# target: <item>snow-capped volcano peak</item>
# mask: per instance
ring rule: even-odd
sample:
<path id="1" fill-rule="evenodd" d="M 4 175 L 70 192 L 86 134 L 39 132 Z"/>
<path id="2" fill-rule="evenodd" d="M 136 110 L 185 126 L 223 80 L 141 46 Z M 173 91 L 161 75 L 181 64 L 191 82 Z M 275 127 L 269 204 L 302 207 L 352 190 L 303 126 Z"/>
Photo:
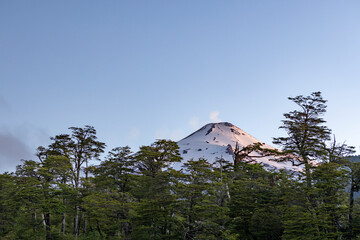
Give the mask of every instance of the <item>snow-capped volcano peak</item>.
<path id="1" fill-rule="evenodd" d="M 259 142 L 263 144 L 263 148 L 273 149 L 275 148 L 258 140 L 241 129 L 228 122 L 221 122 L 219 123 L 211 123 L 207 124 L 198 130 L 178 142 L 179 148 L 184 161 L 192 159 L 206 158 L 211 163 L 216 161 L 217 159 L 222 158 L 233 163 L 234 157 L 233 148 L 234 150 L 237 144 L 240 149 L 249 145 Z M 298 170 L 290 163 L 280 163 L 275 161 L 271 161 L 272 157 L 263 156 L 259 153 L 253 151 L 246 160 L 261 163 L 267 168 L 275 168 L 280 169 L 285 168 L 291 170 Z"/>
<path id="2" fill-rule="evenodd" d="M 213 145 L 226 146 L 230 144 L 231 146 L 235 147 L 236 143 L 238 143 L 240 147 L 244 147 L 254 143 L 261 142 L 255 138 L 239 128 L 230 123 L 226 122 L 221 122 L 219 123 L 209 123 L 187 137 L 179 141 L 178 144 L 182 144 L 192 142 L 192 143 L 196 142 L 200 143 L 205 141 L 207 143 Z M 270 146 L 266 146 L 270 148 Z"/>

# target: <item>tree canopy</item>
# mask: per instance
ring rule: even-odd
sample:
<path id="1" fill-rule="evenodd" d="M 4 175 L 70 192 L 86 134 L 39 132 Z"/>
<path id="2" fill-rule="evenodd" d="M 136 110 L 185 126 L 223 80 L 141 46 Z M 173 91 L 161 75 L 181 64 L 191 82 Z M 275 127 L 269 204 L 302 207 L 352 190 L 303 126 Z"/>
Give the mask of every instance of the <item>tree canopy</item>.
<path id="1" fill-rule="evenodd" d="M 104 157 L 105 143 L 97 139 L 95 127 L 90 126 L 69 128 L 70 132 L 51 137 L 48 147 L 39 146 L 36 151 L 37 160 L 23 160 L 14 173 L 0 173 L 0 239 L 180 239 L 222 239 L 226 240 L 245 239 L 251 240 L 304 239 L 356 239 L 360 237 L 360 205 L 355 196 L 360 189 L 360 167 L 358 162 L 349 160 L 354 151 L 353 147 L 337 143 L 335 137 L 331 139 L 331 131 L 325 124 L 326 102 L 318 91 L 308 95 L 288 98 L 296 105 L 297 109 L 285 114 L 280 128 L 285 130 L 286 136 L 274 138 L 274 143 L 282 147 L 281 151 L 263 149 L 261 142 L 241 148 L 236 145 L 233 162 L 228 162 L 220 158 L 212 164 L 206 159 L 194 159 L 182 163 L 182 169 L 173 169 L 174 164 L 182 161 L 177 143 L 170 140 L 157 140 L 148 146 L 141 146 L 139 152 L 133 153 L 129 146 L 112 148 Z M 265 155 L 276 154 L 276 161 L 289 161 L 300 166 L 303 170 L 297 173 L 284 170 L 265 170 L 261 164 L 244 161 L 253 151 L 260 151 Z"/>

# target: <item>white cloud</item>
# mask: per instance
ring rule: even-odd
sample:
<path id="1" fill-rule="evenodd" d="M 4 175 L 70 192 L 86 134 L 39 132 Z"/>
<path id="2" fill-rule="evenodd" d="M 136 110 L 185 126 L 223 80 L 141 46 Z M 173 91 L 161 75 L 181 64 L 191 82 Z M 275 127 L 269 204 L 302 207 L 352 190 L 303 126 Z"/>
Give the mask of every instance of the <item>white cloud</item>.
<path id="1" fill-rule="evenodd" d="M 130 132 L 129 135 L 130 139 L 135 140 L 139 138 L 140 134 L 140 130 L 138 128 L 134 127 L 133 127 Z"/>
<path id="2" fill-rule="evenodd" d="M 199 128 L 199 119 L 196 117 L 192 117 L 191 119 L 190 117 L 189 124 L 193 129 L 195 129 Z"/>
<path id="3" fill-rule="evenodd" d="M 210 114 L 210 120 L 213 122 L 221 122 L 221 121 L 218 117 L 218 115 L 221 113 L 218 111 L 212 111 Z"/>

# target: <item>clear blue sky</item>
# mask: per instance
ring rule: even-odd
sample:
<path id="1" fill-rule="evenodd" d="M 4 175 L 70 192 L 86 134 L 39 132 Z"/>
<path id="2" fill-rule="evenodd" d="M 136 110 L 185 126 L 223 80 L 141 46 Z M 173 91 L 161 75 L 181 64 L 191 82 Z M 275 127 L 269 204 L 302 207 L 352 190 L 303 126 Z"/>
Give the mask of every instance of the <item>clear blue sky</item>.
<path id="1" fill-rule="evenodd" d="M 130 145 L 135 151 L 139 146 L 151 144 L 156 138 L 179 140 L 208 122 L 219 121 L 229 121 L 264 142 L 271 143 L 273 137 L 284 135 L 278 128 L 283 118 L 282 114 L 296 108 L 287 100 L 287 96 L 307 95 L 314 91 L 322 91 L 324 98 L 328 100 L 328 113 L 324 116 L 337 139 L 360 148 L 360 116 L 358 108 L 360 101 L 360 1 L 212 1 L 208 0 L 186 1 L 20 1 L 5 0 L 0 3 L 0 170 L 14 170 L 20 159 L 36 159 L 33 155 L 37 146 L 49 144 L 49 137 L 68 132 L 68 127 L 90 125 L 95 126 L 100 141 L 107 143 L 109 151 L 112 147 Z"/>

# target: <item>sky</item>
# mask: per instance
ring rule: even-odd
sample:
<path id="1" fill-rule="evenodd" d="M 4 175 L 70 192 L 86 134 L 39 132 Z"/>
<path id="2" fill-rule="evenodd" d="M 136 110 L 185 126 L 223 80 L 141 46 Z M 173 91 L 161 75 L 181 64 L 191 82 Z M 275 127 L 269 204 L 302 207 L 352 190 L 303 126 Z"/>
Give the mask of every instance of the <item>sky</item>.
<path id="1" fill-rule="evenodd" d="M 14 171 L 21 159 L 35 159 L 35 151 L 38 146 L 47 146 L 52 136 L 69 132 L 68 127 L 94 126 L 97 131 L 98 140 L 107 143 L 107 152 L 115 147 L 129 145 L 135 152 L 141 146 L 150 144 L 162 138 L 178 141 L 207 123 L 223 121 L 230 122 L 262 141 L 271 144 L 273 137 L 285 136 L 285 132 L 279 128 L 284 113 L 295 110 L 296 106 L 286 98 L 301 95 L 308 95 L 315 91 L 321 91 L 328 107 L 324 118 L 338 141 L 355 146 L 359 153 L 360 139 L 360 112 L 358 108 L 360 101 L 360 1 L 311 1 L 250 0 L 234 1 L 191 0 L 83 1 L 20 1 L 3 0 L 0 4 L 0 171 Z"/>

